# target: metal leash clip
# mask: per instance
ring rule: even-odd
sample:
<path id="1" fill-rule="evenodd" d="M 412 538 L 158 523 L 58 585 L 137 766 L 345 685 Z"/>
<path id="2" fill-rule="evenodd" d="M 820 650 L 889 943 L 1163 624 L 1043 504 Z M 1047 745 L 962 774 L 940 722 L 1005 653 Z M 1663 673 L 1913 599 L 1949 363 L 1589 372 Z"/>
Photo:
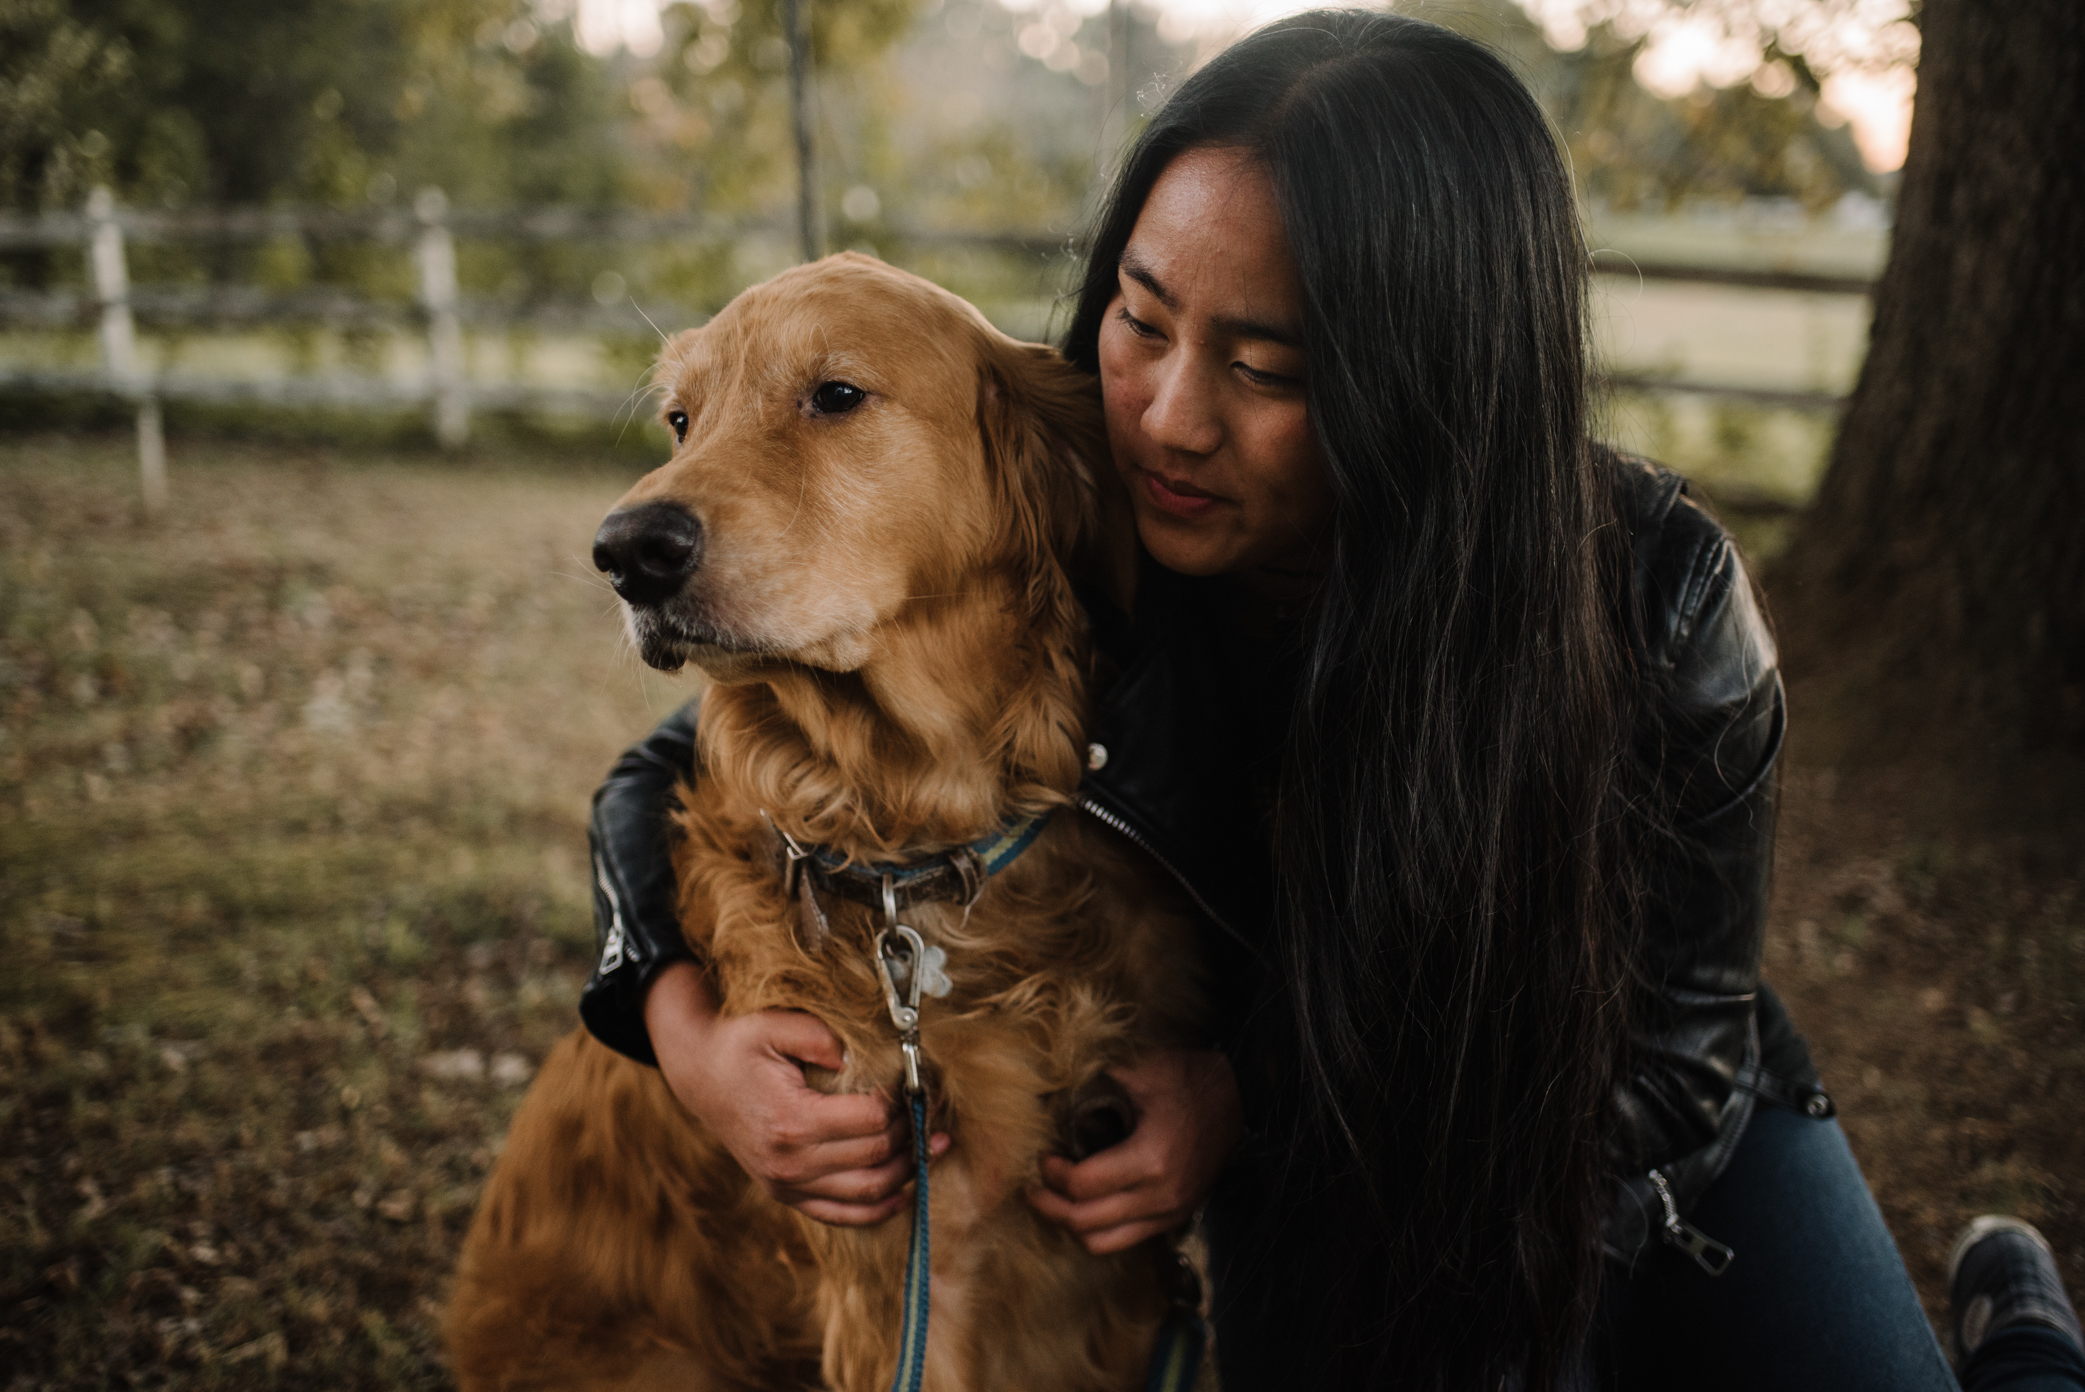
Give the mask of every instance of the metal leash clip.
<path id="1" fill-rule="evenodd" d="M 759 815 L 775 837 L 779 839 L 783 859 L 782 874 L 784 895 L 798 900 L 797 942 L 800 949 L 813 954 L 821 951 L 830 934 L 830 928 L 822 908 L 818 902 L 811 871 L 814 855 L 778 824 L 764 808 Z"/>
<path id="2" fill-rule="evenodd" d="M 888 873 L 882 877 L 882 898 L 886 926 L 878 933 L 874 946 L 877 970 L 890 1016 L 897 1030 L 905 1067 L 907 1096 L 917 1097 L 923 1093 L 919 1039 L 920 1000 L 926 983 L 928 956 L 924 941 L 914 929 L 898 922 L 893 879 Z M 902 969 L 907 980 L 902 997 L 893 970 Z"/>

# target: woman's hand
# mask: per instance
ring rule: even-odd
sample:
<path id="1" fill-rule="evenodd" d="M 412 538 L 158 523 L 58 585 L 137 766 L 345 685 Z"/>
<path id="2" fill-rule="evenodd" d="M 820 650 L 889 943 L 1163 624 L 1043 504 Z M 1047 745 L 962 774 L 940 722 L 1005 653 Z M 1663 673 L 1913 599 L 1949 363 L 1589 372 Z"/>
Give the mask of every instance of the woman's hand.
<path id="1" fill-rule="evenodd" d="M 1043 1187 L 1031 1190 L 1028 1199 L 1039 1212 L 1073 1231 L 1095 1255 L 1120 1251 L 1186 1222 L 1209 1192 L 1222 1165 L 1243 1132 L 1242 1108 L 1229 1060 L 1218 1051 L 1174 1050 L 1155 1053 L 1110 1073 L 1127 1091 L 1138 1115 L 1135 1128 L 1127 1139 L 1076 1164 L 1055 1155 L 1043 1161 Z"/>
<path id="2" fill-rule="evenodd" d="M 845 1063 L 841 1046 L 829 1029 L 811 1015 L 790 1011 L 771 1011 L 721 1020 L 706 978 L 692 963 L 680 962 L 663 969 L 647 991 L 644 1016 L 665 1082 L 683 1106 L 709 1129 L 767 1194 L 819 1221 L 848 1227 L 884 1222 L 903 1206 L 912 1168 L 909 1119 L 878 1095 L 820 1093 L 807 1084 L 802 1067 L 807 1064 L 838 1071 Z M 949 1147 L 949 1137 L 938 1133 L 930 1138 L 930 1154 L 939 1155 Z"/>

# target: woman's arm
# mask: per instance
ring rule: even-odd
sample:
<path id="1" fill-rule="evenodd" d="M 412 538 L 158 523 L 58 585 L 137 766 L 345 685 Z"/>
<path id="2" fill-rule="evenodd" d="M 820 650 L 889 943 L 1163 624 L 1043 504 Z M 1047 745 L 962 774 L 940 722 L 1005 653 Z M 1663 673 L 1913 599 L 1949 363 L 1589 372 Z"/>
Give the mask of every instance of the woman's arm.
<path id="1" fill-rule="evenodd" d="M 1715 1141 L 1752 1042 L 1773 852 L 1777 758 L 1786 724 L 1775 649 L 1736 549 L 1716 524 L 1688 502 L 1679 501 L 1665 523 L 1646 583 L 1649 720 L 1647 741 L 1666 824 L 1655 831 L 1643 857 L 1644 925 L 1638 946 L 1629 1067 L 1617 1090 L 1616 1160 L 1634 1174 L 1675 1159 Z"/>
<path id="2" fill-rule="evenodd" d="M 599 1041 L 638 1061 L 658 1068 L 679 1102 L 706 1125 L 768 1194 L 823 1222 L 857 1226 L 884 1221 L 901 1206 L 910 1171 L 908 1121 L 881 1096 L 820 1094 L 805 1083 L 803 1064 L 839 1069 L 841 1048 L 829 1030 L 812 1016 L 780 1010 L 720 1019 L 715 996 L 681 933 L 672 861 L 670 813 L 677 784 L 692 773 L 697 702 L 690 702 L 622 757 L 596 796 L 590 830 L 599 959 L 579 1002 L 582 1020 Z M 929 1140 L 932 1154 L 945 1152 L 949 1138 L 939 1134 Z"/>
<path id="3" fill-rule="evenodd" d="M 1044 1159 L 1042 1185 L 1030 1191 L 1029 1200 L 1041 1214 L 1075 1232 L 1095 1255 L 1120 1251 L 1186 1223 L 1208 1195 L 1226 1159 L 1243 1134 L 1243 1112 L 1228 1057 L 1218 1051 L 1166 1049 L 1111 1072 L 1128 1093 L 1138 1118 L 1127 1139 L 1078 1163 L 1054 1156 Z"/>
<path id="4" fill-rule="evenodd" d="M 589 830 L 597 947 L 596 969 L 582 991 L 579 1006 L 582 1021 L 599 1042 L 641 1063 L 655 1066 L 658 1060 L 646 1026 L 644 1004 L 647 990 L 660 972 L 673 963 L 694 961 L 681 930 L 671 852 L 671 811 L 676 785 L 693 771 L 697 698 L 669 716 L 646 739 L 623 754 L 595 796 Z"/>
<path id="5" fill-rule="evenodd" d="M 721 1019 L 708 981 L 692 962 L 675 962 L 660 972 L 648 992 L 644 1015 L 666 1081 L 680 1103 L 701 1120 L 767 1194 L 821 1222 L 860 1227 L 885 1221 L 902 1207 L 912 1168 L 909 1120 L 882 1095 L 820 1093 L 807 1084 L 802 1070 L 807 1063 L 836 1071 L 844 1064 L 841 1045 L 826 1026 L 808 1013 L 777 1010 Z M 939 1133 L 930 1137 L 930 1155 L 946 1152 L 950 1138 Z"/>

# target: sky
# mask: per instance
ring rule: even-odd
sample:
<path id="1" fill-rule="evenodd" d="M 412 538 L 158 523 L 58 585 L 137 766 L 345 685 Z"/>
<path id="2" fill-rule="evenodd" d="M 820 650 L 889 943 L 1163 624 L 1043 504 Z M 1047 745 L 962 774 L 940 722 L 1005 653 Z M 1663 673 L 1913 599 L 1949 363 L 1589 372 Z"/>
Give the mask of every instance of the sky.
<path id="1" fill-rule="evenodd" d="M 1542 28 L 1551 46 L 1569 52 L 1585 44 L 1590 26 L 1610 22 L 1626 37 L 1647 36 L 1634 70 L 1639 83 L 1660 97 L 1681 97 L 1703 83 L 1723 88 L 1748 81 L 1769 97 L 1792 92 L 1796 78 L 1786 63 L 1765 56 L 1769 42 L 1802 56 L 1822 82 L 1821 116 L 1829 123 L 1847 122 L 1867 166 L 1878 173 L 1898 169 L 1904 161 L 1914 92 L 1917 33 L 1908 18 L 1910 0 L 1710 0 L 1684 5 L 1678 0 L 1516 0 Z M 1140 11 L 1156 13 L 1160 36 L 1172 43 L 1196 42 L 1208 52 L 1252 27 L 1325 0 L 1138 0 Z M 549 0 L 542 8 L 572 14 L 579 44 L 603 55 L 625 46 L 641 57 L 657 51 L 663 41 L 659 0 Z M 1049 8 L 1084 16 L 1105 9 L 1109 0 L 997 0 L 1014 13 Z"/>

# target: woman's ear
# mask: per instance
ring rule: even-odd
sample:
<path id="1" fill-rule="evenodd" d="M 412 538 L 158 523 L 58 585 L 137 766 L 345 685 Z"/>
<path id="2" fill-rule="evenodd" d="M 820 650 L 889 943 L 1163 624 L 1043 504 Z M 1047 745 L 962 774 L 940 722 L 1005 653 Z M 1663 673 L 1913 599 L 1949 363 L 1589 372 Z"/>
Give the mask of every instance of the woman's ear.
<path id="1" fill-rule="evenodd" d="M 1134 520 L 1108 453 L 1098 382 L 1045 347 L 1002 339 L 988 345 L 981 364 L 978 412 L 986 462 L 1015 554 L 1036 583 L 1054 571 L 1077 586 L 1093 584 L 1127 610 L 1135 569 Z"/>

